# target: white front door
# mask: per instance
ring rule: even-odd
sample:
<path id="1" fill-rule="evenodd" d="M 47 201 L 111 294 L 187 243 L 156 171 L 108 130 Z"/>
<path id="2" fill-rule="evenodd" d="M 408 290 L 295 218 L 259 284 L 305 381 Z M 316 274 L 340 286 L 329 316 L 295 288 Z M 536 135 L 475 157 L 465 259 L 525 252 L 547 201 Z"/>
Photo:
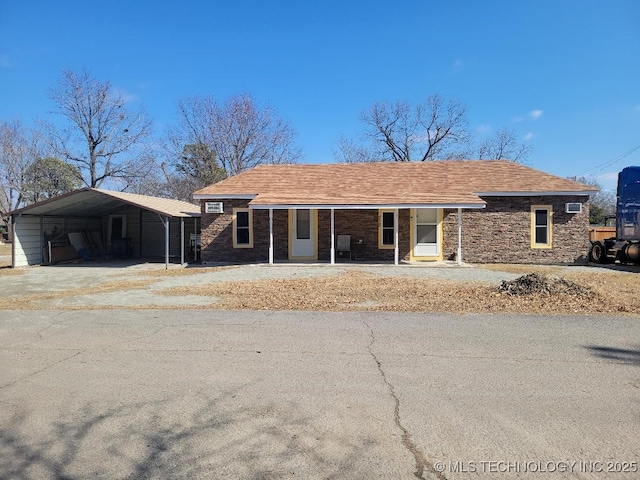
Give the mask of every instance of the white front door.
<path id="1" fill-rule="evenodd" d="M 306 209 L 294 209 L 292 212 L 291 238 L 292 242 L 291 255 L 292 258 L 299 258 L 314 259 L 316 255 L 316 239 L 314 210 Z"/>
<path id="2" fill-rule="evenodd" d="M 415 210 L 413 239 L 414 237 L 414 247 L 413 256 L 418 257 L 434 257 L 439 255 L 439 227 L 438 222 L 439 220 L 438 209 L 434 208 L 420 208 Z"/>

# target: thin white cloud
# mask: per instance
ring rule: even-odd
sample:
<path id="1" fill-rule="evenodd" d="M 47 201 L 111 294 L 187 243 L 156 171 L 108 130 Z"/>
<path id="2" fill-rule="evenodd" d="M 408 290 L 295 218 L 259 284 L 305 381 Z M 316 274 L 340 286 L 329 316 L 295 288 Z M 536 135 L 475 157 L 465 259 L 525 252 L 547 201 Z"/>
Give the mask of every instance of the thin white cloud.
<path id="1" fill-rule="evenodd" d="M 9 68 L 11 67 L 11 63 L 8 54 L 0 54 L 0 68 Z"/>
<path id="2" fill-rule="evenodd" d="M 543 110 L 537 109 L 530 112 L 529 111 L 529 116 L 532 120 L 536 120 L 540 118 L 542 116 L 543 112 Z"/>
<path id="3" fill-rule="evenodd" d="M 633 110 L 637 111 L 640 111 L 640 105 L 636 105 L 635 109 Z"/>
<path id="4" fill-rule="evenodd" d="M 525 141 L 528 141 L 534 138 L 535 136 L 536 135 L 532 132 L 529 132 L 523 137 Z"/>
<path id="5" fill-rule="evenodd" d="M 123 98 L 125 102 L 125 103 L 129 103 L 139 101 L 140 99 L 139 95 L 132 94 L 122 89 L 115 87 L 113 89 L 113 93 L 115 96 L 119 96 Z"/>
<path id="6" fill-rule="evenodd" d="M 456 59 L 453 63 L 453 67 L 455 71 L 458 71 L 462 69 L 463 65 L 463 60 L 461 59 Z"/>
<path id="7" fill-rule="evenodd" d="M 492 127 L 490 125 L 486 124 L 482 124 L 477 127 L 477 132 L 481 134 L 485 134 L 491 131 L 492 129 Z"/>

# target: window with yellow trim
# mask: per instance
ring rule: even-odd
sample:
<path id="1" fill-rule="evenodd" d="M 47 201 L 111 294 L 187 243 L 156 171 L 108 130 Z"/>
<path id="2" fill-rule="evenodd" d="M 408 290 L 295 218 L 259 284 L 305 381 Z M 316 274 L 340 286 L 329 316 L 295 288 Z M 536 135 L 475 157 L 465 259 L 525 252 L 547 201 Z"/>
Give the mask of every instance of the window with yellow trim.
<path id="1" fill-rule="evenodd" d="M 379 210 L 379 226 L 378 245 L 380 249 L 390 249 L 395 247 L 395 215 L 393 210 Z"/>
<path id="2" fill-rule="evenodd" d="M 552 248 L 552 219 L 553 215 L 552 206 L 548 205 L 535 205 L 531 207 L 531 248 Z"/>
<path id="3" fill-rule="evenodd" d="M 233 248 L 253 248 L 252 216 L 252 211 L 248 209 L 235 208 L 237 209 L 233 209 Z"/>

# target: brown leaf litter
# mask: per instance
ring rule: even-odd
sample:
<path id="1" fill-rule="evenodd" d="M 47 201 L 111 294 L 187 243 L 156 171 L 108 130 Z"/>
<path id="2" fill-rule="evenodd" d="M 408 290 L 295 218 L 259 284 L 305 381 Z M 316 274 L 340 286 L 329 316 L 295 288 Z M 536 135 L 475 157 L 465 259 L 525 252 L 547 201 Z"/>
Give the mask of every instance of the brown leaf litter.
<path id="1" fill-rule="evenodd" d="M 167 289 L 160 293 L 170 295 L 197 295 L 214 297 L 218 299 L 213 308 L 234 309 L 305 310 L 343 311 L 348 310 L 471 313 L 546 313 L 551 314 L 640 313 L 640 301 L 622 302 L 617 298 L 608 298 L 588 286 L 562 280 L 538 279 L 536 284 L 531 278 L 519 281 L 530 286 L 527 294 L 514 293 L 517 289 L 513 286 L 511 294 L 501 292 L 496 286 L 475 282 L 466 282 L 404 277 L 390 277 L 355 271 L 323 277 L 224 282 Z"/>

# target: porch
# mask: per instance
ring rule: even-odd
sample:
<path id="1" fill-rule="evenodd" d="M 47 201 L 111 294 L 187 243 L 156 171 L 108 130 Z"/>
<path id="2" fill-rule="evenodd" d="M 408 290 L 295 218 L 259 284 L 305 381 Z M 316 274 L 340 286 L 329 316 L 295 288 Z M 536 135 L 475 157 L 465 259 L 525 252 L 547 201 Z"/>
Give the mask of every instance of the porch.
<path id="1" fill-rule="evenodd" d="M 409 206 L 387 205 L 339 206 L 326 208 L 303 205 L 287 206 L 260 206 L 234 199 L 226 201 L 220 214 L 203 219 L 203 245 L 202 258 L 204 264 L 283 263 L 327 264 L 346 263 L 395 265 L 454 260 L 458 266 L 463 263 L 462 240 L 462 205 L 429 205 Z M 347 240 L 347 249 L 338 243 Z M 445 239 L 445 215 L 448 233 Z"/>

